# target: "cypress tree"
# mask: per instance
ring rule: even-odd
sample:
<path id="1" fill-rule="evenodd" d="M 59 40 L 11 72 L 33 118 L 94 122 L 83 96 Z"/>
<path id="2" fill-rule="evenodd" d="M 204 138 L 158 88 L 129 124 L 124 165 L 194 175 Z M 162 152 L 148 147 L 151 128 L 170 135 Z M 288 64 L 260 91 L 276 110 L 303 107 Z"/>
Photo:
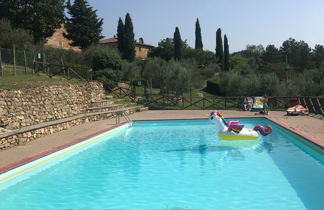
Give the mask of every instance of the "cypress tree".
<path id="1" fill-rule="evenodd" d="M 225 71 L 229 71 L 229 48 L 227 36 L 225 34 L 224 39 L 224 69 Z"/>
<path id="2" fill-rule="evenodd" d="M 223 48 L 223 44 L 222 40 L 221 29 L 219 28 L 216 33 L 216 57 L 217 61 L 223 71 L 224 68 L 224 63 Z"/>
<path id="3" fill-rule="evenodd" d="M 118 47 L 118 49 L 120 53 L 122 56 L 123 58 L 124 50 L 124 35 L 125 37 L 124 32 L 125 34 L 124 29 L 124 24 L 121 18 L 119 18 L 117 30 L 117 35 L 118 43 L 117 41 Z"/>
<path id="4" fill-rule="evenodd" d="M 124 40 L 123 49 L 124 47 L 123 54 L 124 58 L 131 62 L 135 60 L 135 42 L 134 37 L 133 26 L 131 18 L 129 13 L 127 13 L 125 18 L 124 35 Z"/>
<path id="5" fill-rule="evenodd" d="M 101 34 L 102 30 L 103 19 L 97 17 L 96 11 L 91 8 L 86 0 L 75 0 L 72 6 L 70 0 L 67 2 L 67 7 L 70 18 L 66 18 L 65 26 L 68 33 L 64 36 L 72 41 L 72 46 L 79 46 L 83 49 L 87 48 L 92 44 L 97 44 L 101 38 L 104 38 Z"/>
<path id="6" fill-rule="evenodd" d="M 202 38 L 201 34 L 201 30 L 198 18 L 197 19 L 196 23 L 195 36 L 195 49 L 197 49 L 202 50 L 203 48 Z"/>
<path id="7" fill-rule="evenodd" d="M 182 42 L 180 32 L 178 27 L 176 27 L 174 34 L 174 55 L 175 59 L 176 59 L 180 60 L 182 57 Z"/>

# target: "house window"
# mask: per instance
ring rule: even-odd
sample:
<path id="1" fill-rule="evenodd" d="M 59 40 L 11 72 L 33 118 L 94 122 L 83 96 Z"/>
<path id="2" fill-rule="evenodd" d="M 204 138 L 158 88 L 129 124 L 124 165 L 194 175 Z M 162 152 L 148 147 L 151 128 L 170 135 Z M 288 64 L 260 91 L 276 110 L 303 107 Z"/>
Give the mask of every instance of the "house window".
<path id="1" fill-rule="evenodd" d="M 139 52 L 141 52 L 141 47 L 139 47 Z"/>

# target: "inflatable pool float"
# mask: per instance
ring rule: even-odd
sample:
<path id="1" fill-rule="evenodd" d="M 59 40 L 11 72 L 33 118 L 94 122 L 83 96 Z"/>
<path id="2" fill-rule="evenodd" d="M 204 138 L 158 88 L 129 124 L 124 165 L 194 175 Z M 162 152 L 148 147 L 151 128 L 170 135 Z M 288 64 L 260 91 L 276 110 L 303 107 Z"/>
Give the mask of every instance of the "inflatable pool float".
<path id="1" fill-rule="evenodd" d="M 239 125 L 239 121 L 232 121 L 226 122 L 223 116 L 218 112 L 211 112 L 210 117 L 209 119 L 216 123 L 219 129 L 218 135 L 220 139 L 228 141 L 249 140 L 257 140 L 260 136 L 258 132 L 260 132 L 261 135 L 265 136 L 271 133 L 272 131 L 272 127 L 270 126 L 266 126 L 266 128 L 260 125 L 256 126 L 252 129 L 246 128 L 244 128 L 244 125 Z"/>

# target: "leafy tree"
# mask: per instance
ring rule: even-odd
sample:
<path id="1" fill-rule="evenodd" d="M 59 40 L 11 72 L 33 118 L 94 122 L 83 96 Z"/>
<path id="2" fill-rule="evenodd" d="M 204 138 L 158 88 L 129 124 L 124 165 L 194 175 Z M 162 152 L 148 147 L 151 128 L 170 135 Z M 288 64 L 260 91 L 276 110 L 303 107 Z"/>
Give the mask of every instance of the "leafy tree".
<path id="1" fill-rule="evenodd" d="M 243 51 L 241 53 L 242 56 L 248 59 L 249 66 L 253 69 L 256 70 L 260 70 L 260 68 L 262 64 L 262 58 L 261 58 L 264 52 L 264 47 L 261 45 L 247 45 L 246 49 Z"/>
<path id="2" fill-rule="evenodd" d="M 214 53 L 209 51 L 199 50 L 188 47 L 184 47 L 184 53 L 183 57 L 184 59 L 195 60 L 200 68 L 203 68 L 208 65 L 216 62 L 215 54 Z"/>
<path id="3" fill-rule="evenodd" d="M 242 55 L 246 57 L 261 57 L 264 52 L 265 51 L 263 46 L 261 45 L 247 45 L 245 51 L 242 52 Z"/>
<path id="4" fill-rule="evenodd" d="M 174 54 L 174 46 L 173 39 L 171 38 L 167 38 L 162 40 L 158 43 L 158 47 L 154 48 L 149 54 L 150 57 L 159 57 L 167 61 L 171 60 L 173 58 Z"/>
<path id="5" fill-rule="evenodd" d="M 270 63 L 274 63 L 281 62 L 282 60 L 281 54 L 280 53 L 278 49 L 279 48 L 277 48 L 273 45 L 268 45 L 263 53 L 262 52 L 261 58 L 263 62 Z"/>
<path id="6" fill-rule="evenodd" d="M 160 87 L 162 83 L 163 73 L 163 69 L 166 68 L 167 63 L 163 60 L 159 58 L 156 58 L 148 60 L 143 70 L 143 76 L 146 80 L 147 79 L 149 86 L 155 88 L 160 88 Z"/>
<path id="7" fill-rule="evenodd" d="M 64 19 L 64 0 L 23 0 L 25 1 L 17 0 L 2 0 L 0 3 L 0 19 L 4 18 L 8 19 L 15 28 L 21 28 L 32 32 L 34 38 L 34 42 L 44 41 L 46 38 L 51 36 L 57 28 L 59 28 Z"/>
<path id="8" fill-rule="evenodd" d="M 137 78 L 141 78 L 141 75 L 142 67 L 139 63 L 135 62 L 130 63 L 125 60 L 123 60 L 122 67 L 122 80 L 125 81 L 129 81 L 133 80 Z"/>
<path id="9" fill-rule="evenodd" d="M 201 30 L 198 18 L 197 17 L 195 32 L 195 49 L 202 50 L 203 48 L 202 38 L 201 34 Z"/>
<path id="10" fill-rule="evenodd" d="M 0 20 L 0 46 L 4 48 L 10 48 L 14 45 L 14 43 L 17 48 L 23 48 L 28 49 L 33 48 L 33 36 L 27 31 L 23 29 L 15 29 L 11 26 L 9 21 L 7 20 Z"/>
<path id="11" fill-rule="evenodd" d="M 280 79 L 284 79 L 285 77 L 285 64 L 283 63 L 283 59 L 280 52 L 279 51 L 274 45 L 268 45 L 263 53 L 262 52 L 261 58 L 261 62 L 260 71 L 264 73 L 276 73 L 276 74 Z"/>
<path id="12" fill-rule="evenodd" d="M 124 49 L 123 54 L 122 52 L 124 58 L 130 62 L 134 61 L 135 59 L 135 42 L 134 37 L 133 26 L 131 18 L 129 13 L 127 13 L 125 18 L 124 37 L 124 43 L 123 47 Z"/>
<path id="13" fill-rule="evenodd" d="M 174 34 L 174 39 L 173 37 L 174 43 L 174 58 L 178 60 L 180 60 L 182 58 L 183 54 L 183 44 L 181 38 L 180 32 L 178 27 L 176 27 Z"/>
<path id="14" fill-rule="evenodd" d="M 313 60 L 314 62 L 316 67 L 319 68 L 321 67 L 321 65 L 324 61 L 324 46 L 322 45 L 315 45 L 315 47 L 312 53 L 313 55 Z"/>
<path id="15" fill-rule="evenodd" d="M 227 36 L 225 34 L 224 39 L 224 69 L 225 71 L 229 71 L 229 48 Z"/>
<path id="16" fill-rule="evenodd" d="M 230 59 L 229 64 L 230 62 L 230 69 L 235 72 L 241 72 L 243 70 L 247 69 L 249 67 L 248 63 L 248 59 L 243 57 L 241 54 L 236 54 L 230 57 Z"/>
<path id="17" fill-rule="evenodd" d="M 224 69 L 224 59 L 223 44 L 222 40 L 221 29 L 219 28 L 216 33 L 216 57 L 218 61 L 219 66 L 220 64 L 221 69 Z"/>
<path id="18" fill-rule="evenodd" d="M 106 90 L 110 90 L 115 87 L 116 87 L 117 83 L 121 80 L 122 75 L 122 71 L 121 71 L 123 63 L 121 58 L 119 54 L 116 50 L 110 48 L 102 47 L 90 47 L 85 53 L 88 58 L 88 60 L 91 60 L 91 64 L 92 68 L 94 71 L 94 79 L 102 82 Z"/>
<path id="19" fill-rule="evenodd" d="M 114 50 L 109 48 L 105 49 L 103 49 L 99 50 L 92 55 L 92 67 L 94 71 L 106 69 L 121 70 L 122 64 L 122 60 L 118 53 Z"/>
<path id="20" fill-rule="evenodd" d="M 123 56 L 124 50 L 124 42 L 125 30 L 124 32 L 125 28 L 123 27 L 125 27 L 123 22 L 121 18 L 119 18 L 118 22 L 117 33 L 118 45 L 118 49 L 122 56 Z"/>
<path id="21" fill-rule="evenodd" d="M 72 45 L 81 47 L 81 49 L 86 49 L 92 44 L 96 44 L 99 40 L 103 38 L 102 34 L 102 29 L 103 19 L 97 17 L 96 11 L 88 4 L 87 0 L 75 0 L 72 6 L 70 0 L 67 3 L 68 14 L 71 16 L 66 18 L 65 25 L 67 32 L 64 36 L 72 41 Z"/>
<path id="22" fill-rule="evenodd" d="M 94 73 L 94 79 L 98 80 L 98 81 L 102 82 L 105 90 L 111 90 L 116 87 L 121 75 L 120 72 L 113 70 L 108 68 L 108 69 L 99 70 Z"/>
<path id="23" fill-rule="evenodd" d="M 163 93 L 174 94 L 178 96 L 179 96 L 186 92 L 190 90 L 191 82 L 191 74 L 190 70 L 182 66 L 181 63 L 172 60 L 167 64 L 166 68 L 163 68 L 163 74 L 161 86 L 161 92 Z"/>
<path id="24" fill-rule="evenodd" d="M 287 55 L 288 64 L 292 66 L 297 72 L 303 72 L 306 68 L 311 68 L 311 50 L 308 45 L 308 44 L 303 41 L 298 41 L 298 42 L 294 39 L 292 38 L 287 39 L 289 40 L 284 41 L 280 49 L 280 51 L 282 55 L 282 57 L 286 57 Z"/>
<path id="25" fill-rule="evenodd" d="M 201 75 L 202 75 L 206 78 L 204 79 L 209 79 L 215 76 L 217 72 L 221 72 L 221 70 L 219 66 L 217 64 L 213 63 L 208 65 L 201 71 Z"/>

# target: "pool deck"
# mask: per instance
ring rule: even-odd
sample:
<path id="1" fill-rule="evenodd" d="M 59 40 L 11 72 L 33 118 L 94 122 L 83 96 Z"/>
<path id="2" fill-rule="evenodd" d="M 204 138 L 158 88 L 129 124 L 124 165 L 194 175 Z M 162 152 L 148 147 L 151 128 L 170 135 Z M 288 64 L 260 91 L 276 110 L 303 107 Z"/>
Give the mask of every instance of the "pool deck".
<path id="1" fill-rule="evenodd" d="M 11 169 L 66 147 L 75 143 L 86 139 L 108 129 L 115 127 L 115 119 L 108 119 L 110 120 L 105 120 L 86 123 L 60 132 L 49 135 L 16 147 L 0 151 L 0 174 Z M 279 112 L 273 111 L 266 117 L 271 120 L 272 120 L 301 135 L 311 140 L 324 147 L 324 120 L 317 119 L 313 117 L 305 116 L 286 116 L 284 112 Z M 129 116 L 133 120 L 151 120 L 174 119 L 190 119 L 205 118 L 204 114 L 210 113 L 212 111 L 204 110 L 182 110 L 178 111 L 172 110 L 163 110 L 159 111 L 152 111 L 138 112 Z M 263 116 L 257 115 L 253 112 L 233 111 L 220 111 L 225 118 L 265 117 Z M 121 118 L 122 124 L 125 120 Z"/>

